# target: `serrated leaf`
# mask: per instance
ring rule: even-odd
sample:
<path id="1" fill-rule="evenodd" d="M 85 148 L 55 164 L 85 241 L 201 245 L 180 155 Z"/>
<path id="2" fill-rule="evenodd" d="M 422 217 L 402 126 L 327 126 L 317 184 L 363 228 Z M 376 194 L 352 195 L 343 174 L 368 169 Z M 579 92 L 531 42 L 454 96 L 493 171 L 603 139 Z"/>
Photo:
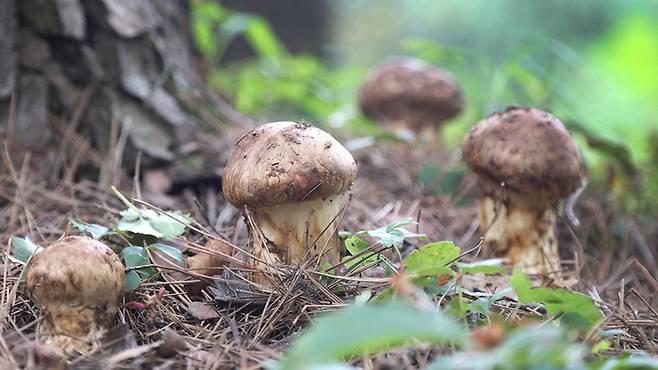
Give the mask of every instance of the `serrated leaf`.
<path id="1" fill-rule="evenodd" d="M 100 225 L 91 223 L 87 223 L 81 220 L 73 218 L 69 218 L 69 223 L 75 227 L 80 231 L 84 233 L 87 233 L 91 235 L 93 239 L 98 240 L 106 236 L 114 234 L 114 233 L 110 228 Z"/>
<path id="2" fill-rule="evenodd" d="M 419 249 L 413 251 L 405 260 L 406 269 L 406 273 L 411 274 L 415 274 L 421 276 L 440 276 L 453 273 L 449 266 L 459 255 L 460 249 L 454 245 L 451 241 L 442 241 L 424 245 Z"/>
<path id="3" fill-rule="evenodd" d="M 552 289 L 544 287 L 532 288 L 530 279 L 517 268 L 513 272 L 510 282 L 521 303 L 543 303 L 545 308 L 549 315 L 568 314 L 580 315 L 586 320 L 590 327 L 594 325 L 603 319 L 603 314 L 595 305 L 591 298 L 581 293 L 573 292 L 563 288 L 556 289 Z"/>
<path id="4" fill-rule="evenodd" d="M 34 253 L 38 253 L 43 249 L 35 244 L 28 238 L 22 238 L 14 236 L 11 236 L 10 240 L 11 242 L 11 253 L 9 256 L 13 261 L 25 264 Z"/>
<path id="5" fill-rule="evenodd" d="M 414 340 L 430 343 L 444 343 L 448 342 L 461 345 L 467 342 L 467 332 L 451 319 L 436 311 L 422 311 L 401 302 L 391 302 L 386 304 L 376 305 L 352 306 L 344 310 L 321 317 L 295 341 L 281 363 L 280 370 L 306 369 L 314 365 L 327 364 L 353 356 L 390 348 L 409 343 Z"/>
<path id="6" fill-rule="evenodd" d="M 147 249 L 151 250 L 155 250 L 160 252 L 173 259 L 179 263 L 180 265 L 185 266 L 186 264 L 186 260 L 181 251 L 175 247 L 161 243 L 155 243 L 148 246 L 147 245 Z"/>
<path id="7" fill-rule="evenodd" d="M 505 270 L 502 265 L 502 259 L 488 259 L 486 260 L 478 261 L 471 263 L 458 263 L 458 266 L 462 272 L 467 273 L 477 273 L 492 274 L 505 273 Z"/>

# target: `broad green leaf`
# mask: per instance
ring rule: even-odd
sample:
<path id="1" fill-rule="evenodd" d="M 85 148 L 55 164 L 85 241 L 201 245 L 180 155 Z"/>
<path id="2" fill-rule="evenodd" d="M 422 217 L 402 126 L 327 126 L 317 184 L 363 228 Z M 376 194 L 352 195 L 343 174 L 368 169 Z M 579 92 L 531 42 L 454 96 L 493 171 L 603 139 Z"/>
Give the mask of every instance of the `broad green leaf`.
<path id="1" fill-rule="evenodd" d="M 459 351 L 452 354 L 438 357 L 426 368 L 430 370 L 496 370 L 500 369 L 511 370 L 578 370 L 587 369 L 584 359 L 586 352 L 584 346 L 574 342 L 557 326 L 545 326 L 541 327 L 523 327 L 508 335 L 500 345 L 488 351 L 469 352 L 465 351 Z"/>
<path id="2" fill-rule="evenodd" d="M 602 313 L 595 305 L 591 298 L 581 293 L 569 291 L 563 288 L 556 289 L 552 289 L 544 287 L 532 288 L 530 279 L 518 269 L 514 269 L 510 282 L 521 303 L 543 303 L 549 315 L 568 314 L 572 314 L 579 315 L 586 320 L 590 327 L 594 325 L 604 318 Z"/>
<path id="3" fill-rule="evenodd" d="M 11 236 L 10 240 L 11 242 L 11 254 L 8 256 L 15 262 L 27 263 L 30 257 L 35 253 L 39 253 L 42 249 L 42 248 L 33 243 L 29 238 L 22 238 L 14 236 Z"/>
<path id="4" fill-rule="evenodd" d="M 160 251 L 169 257 L 177 261 L 181 264 L 185 266 L 186 262 L 185 258 L 180 250 L 172 246 L 160 243 L 155 243 L 148 246 L 147 245 L 147 249 Z"/>
<path id="5" fill-rule="evenodd" d="M 343 360 L 356 355 L 370 353 L 410 343 L 414 340 L 430 343 L 452 343 L 463 346 L 467 341 L 467 332 L 451 319 L 437 311 L 422 311 L 400 302 L 391 302 L 386 304 L 376 305 L 352 306 L 340 311 L 321 317 L 295 341 L 281 363 L 281 370 L 307 369 L 314 365 L 333 363 L 338 360 Z"/>
<path id="6" fill-rule="evenodd" d="M 150 263 L 147 250 L 141 247 L 130 246 L 124 248 L 121 252 L 121 256 L 124 261 L 125 266 L 129 269 L 134 267 L 146 265 Z M 152 267 L 145 267 L 137 269 L 133 269 L 126 272 L 126 291 L 130 292 L 137 288 L 141 281 L 157 273 L 156 269 Z"/>
<path id="7" fill-rule="evenodd" d="M 87 223 L 78 219 L 73 218 L 69 218 L 69 223 L 75 227 L 80 231 L 84 233 L 87 233 L 91 235 L 94 240 L 99 240 L 106 236 L 114 234 L 114 233 L 110 228 L 100 225 L 91 223 Z"/>
<path id="8" fill-rule="evenodd" d="M 124 248 L 121 252 L 121 257 L 122 257 L 127 268 L 146 265 L 149 264 L 149 259 L 147 251 L 141 247 L 130 246 Z"/>
<path id="9" fill-rule="evenodd" d="M 356 255 L 369 247 L 369 243 L 363 240 L 356 236 L 349 236 L 344 242 L 346 248 L 348 252 L 352 255 Z"/>
<path id="10" fill-rule="evenodd" d="M 362 306 L 366 304 L 370 299 L 372 296 L 372 291 L 368 289 L 364 291 L 357 296 L 356 296 L 354 300 L 354 304 L 358 306 Z"/>
<path id="11" fill-rule="evenodd" d="M 120 212 L 121 218 L 122 221 L 129 222 L 138 220 L 140 218 L 140 214 L 137 209 L 133 208 L 128 208 Z"/>
<path id="12" fill-rule="evenodd" d="M 142 280 L 142 278 L 135 270 L 126 272 L 125 277 L 125 283 L 124 290 L 127 292 L 132 292 L 137 289 L 137 288 L 140 284 Z"/>
<path id="13" fill-rule="evenodd" d="M 352 269 L 356 265 L 366 265 L 373 262 L 377 260 L 377 255 L 372 253 L 367 252 L 357 258 L 352 259 L 352 256 L 356 255 L 367 249 L 369 247 L 369 243 L 365 241 L 354 235 L 353 235 L 345 239 L 344 243 L 347 250 L 350 254 L 350 256 L 346 256 L 342 259 L 345 261 L 345 265 L 348 269 Z"/>
<path id="14" fill-rule="evenodd" d="M 486 260 L 478 261 L 471 263 L 458 263 L 457 265 L 462 272 L 466 273 L 477 273 L 492 274 L 505 273 L 505 270 L 502 265 L 502 259 L 488 259 Z"/>
<path id="15" fill-rule="evenodd" d="M 183 234 L 191 220 L 185 215 L 178 211 L 171 211 L 169 212 L 156 214 L 148 217 L 149 222 L 154 229 L 161 233 L 163 239 L 167 240 L 174 236 L 179 236 Z"/>
<path id="16" fill-rule="evenodd" d="M 595 355 L 607 350 L 610 348 L 610 342 L 606 340 L 601 340 L 594 345 L 591 350 L 591 353 Z"/>
<path id="17" fill-rule="evenodd" d="M 136 220 L 132 221 L 127 221 L 121 220 L 117 223 L 116 228 L 120 231 L 153 236 L 157 238 L 162 238 L 163 234 L 154 228 L 148 220 L 140 218 Z"/>
<path id="18" fill-rule="evenodd" d="M 424 245 L 419 249 L 415 250 L 407 257 L 405 262 L 406 268 L 406 273 L 411 274 L 416 274 L 420 276 L 439 276 L 453 273 L 449 266 L 454 260 L 458 258 L 460 251 L 451 241 L 442 241 Z"/>

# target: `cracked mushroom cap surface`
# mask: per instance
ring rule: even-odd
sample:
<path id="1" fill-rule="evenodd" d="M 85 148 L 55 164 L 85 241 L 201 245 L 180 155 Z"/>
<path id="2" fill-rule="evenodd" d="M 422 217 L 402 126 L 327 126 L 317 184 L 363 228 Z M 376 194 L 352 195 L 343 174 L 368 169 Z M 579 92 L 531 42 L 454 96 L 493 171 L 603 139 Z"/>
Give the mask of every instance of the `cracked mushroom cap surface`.
<path id="1" fill-rule="evenodd" d="M 27 277 L 26 286 L 32 298 L 39 307 L 47 311 L 54 306 L 68 307 L 72 310 L 89 309 L 96 310 L 98 323 L 102 325 L 109 325 L 114 318 L 114 313 L 106 310 L 116 306 L 124 288 L 124 267 L 120 260 L 119 256 L 103 243 L 87 237 L 72 236 L 63 239 L 52 244 L 41 252 L 33 256 L 29 263 Z M 75 318 L 75 314 L 67 319 Z"/>
<path id="2" fill-rule="evenodd" d="M 463 109 L 463 95 L 462 90 L 457 81 L 451 73 L 413 58 L 396 58 L 379 65 L 375 66 L 367 76 L 359 91 L 359 102 L 362 112 L 370 119 L 384 121 L 406 121 L 410 126 L 423 125 L 432 122 L 437 123 L 455 116 Z"/>
<path id="3" fill-rule="evenodd" d="M 473 127 L 467 135 L 462 146 L 463 159 L 476 174 L 497 184 L 503 182 L 512 190 L 521 193 L 532 193 L 546 198 L 551 201 L 566 197 L 576 191 L 583 183 L 585 172 L 580 154 L 568 131 L 560 120 L 546 112 L 532 108 L 511 107 L 504 111 L 492 114 Z"/>
<path id="4" fill-rule="evenodd" d="M 224 197 L 235 206 L 265 207 L 311 200 L 337 195 L 348 190 L 356 177 L 357 167 L 352 155 L 331 135 L 309 124 L 293 122 L 275 122 L 263 125 L 242 136 L 235 145 L 224 171 L 222 183 Z"/>

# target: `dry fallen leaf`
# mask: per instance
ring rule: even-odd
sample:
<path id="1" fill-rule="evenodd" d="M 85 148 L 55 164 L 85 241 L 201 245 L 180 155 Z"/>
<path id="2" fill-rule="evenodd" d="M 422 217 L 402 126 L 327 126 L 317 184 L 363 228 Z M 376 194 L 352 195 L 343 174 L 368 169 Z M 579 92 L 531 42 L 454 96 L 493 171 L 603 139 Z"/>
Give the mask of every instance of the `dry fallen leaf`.
<path id="1" fill-rule="evenodd" d="M 219 317 L 219 315 L 212 305 L 198 301 L 194 301 L 196 302 L 191 302 L 188 308 L 188 312 L 194 317 L 200 320 L 204 320 L 215 319 Z"/>

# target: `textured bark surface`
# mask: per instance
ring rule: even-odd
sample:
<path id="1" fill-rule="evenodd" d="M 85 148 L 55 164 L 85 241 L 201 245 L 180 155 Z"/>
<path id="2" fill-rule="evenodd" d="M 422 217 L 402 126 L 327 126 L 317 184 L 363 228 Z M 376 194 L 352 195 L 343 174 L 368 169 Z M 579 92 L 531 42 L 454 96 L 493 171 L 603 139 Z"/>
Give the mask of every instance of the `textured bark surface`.
<path id="1" fill-rule="evenodd" d="M 0 0 L 0 132 L 14 149 L 31 151 L 36 154 L 47 153 L 49 143 L 59 140 L 71 140 L 71 131 L 81 139 L 70 147 L 87 143 L 103 158 L 110 153 L 113 145 L 120 144 L 123 165 L 134 163 L 137 151 L 143 151 L 143 165 L 171 161 L 178 146 L 191 136 L 197 124 L 190 107 L 204 95 L 203 86 L 192 67 L 187 3 L 183 0 L 105 0 L 93 1 L 71 0 Z"/>

